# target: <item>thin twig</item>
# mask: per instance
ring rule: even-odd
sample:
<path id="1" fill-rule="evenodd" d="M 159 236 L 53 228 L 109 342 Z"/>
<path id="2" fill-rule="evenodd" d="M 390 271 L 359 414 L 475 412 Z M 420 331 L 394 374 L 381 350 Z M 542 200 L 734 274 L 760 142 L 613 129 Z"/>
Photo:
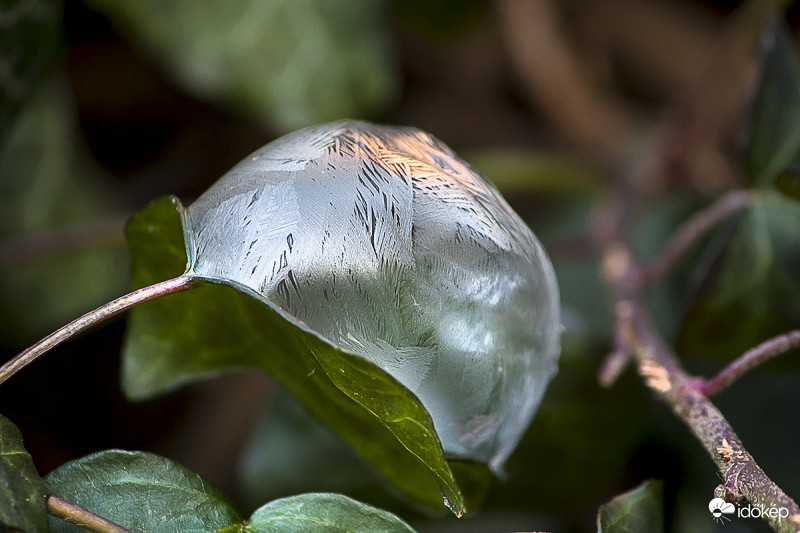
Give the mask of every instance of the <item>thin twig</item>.
<path id="1" fill-rule="evenodd" d="M 607 355 L 601 366 L 598 378 L 599 384 L 605 388 L 609 388 L 615 383 L 626 367 L 631 357 L 628 351 L 623 349 L 619 349 L 611 352 Z"/>
<path id="2" fill-rule="evenodd" d="M 659 185 L 670 183 L 692 156 L 690 148 L 698 137 L 694 122 L 674 118 L 663 126 L 661 143 L 635 164 L 596 218 L 608 225 L 593 232 L 603 253 L 603 276 L 610 290 L 616 321 L 617 353 L 631 353 L 647 386 L 672 408 L 677 417 L 684 422 L 713 460 L 724 480 L 715 494 L 737 503 L 745 499 L 753 505 L 779 509 L 784 517 L 765 512 L 762 516 L 777 532 L 800 532 L 800 506 L 767 476 L 748 452 L 725 418 L 711 401 L 697 386 L 698 379 L 687 374 L 674 350 L 669 346 L 655 326 L 645 302 L 648 283 L 662 277 L 701 235 L 720 220 L 741 209 L 753 199 L 734 194 L 695 218 L 686 225 L 658 258 L 648 266 L 634 258 L 632 250 L 631 222 L 640 214 L 647 193 L 658 192 Z M 744 32 L 740 38 L 743 48 L 754 38 L 749 32 L 764 28 L 763 19 L 740 27 L 733 32 Z M 715 94 L 707 95 L 704 84 L 699 84 L 697 93 L 705 98 L 689 99 L 700 105 Z M 780 0 L 763 4 L 764 13 L 774 11 Z M 757 0 L 750 0 L 746 5 L 748 9 L 761 9 Z M 727 79 L 745 80 L 746 76 L 733 76 Z M 756 353 L 774 353 L 767 349 Z"/>
<path id="3" fill-rule="evenodd" d="M 92 533 L 131 533 L 131 531 L 122 527 L 117 524 L 78 506 L 51 495 L 47 500 L 47 505 L 48 513 Z"/>
<path id="4" fill-rule="evenodd" d="M 0 385 L 22 368 L 64 341 L 105 320 L 137 304 L 162 296 L 187 290 L 194 287 L 194 282 L 187 276 L 183 275 L 142 288 L 116 299 L 89 312 L 62 327 L 19 354 L 0 368 Z"/>
<path id="5" fill-rule="evenodd" d="M 707 397 L 696 388 L 696 380 L 684 371 L 677 356 L 666 343 L 653 324 L 646 306 L 641 279 L 641 266 L 634 260 L 627 242 L 619 241 L 609 246 L 604 257 L 604 276 L 611 290 L 615 309 L 617 334 L 636 359 L 638 369 L 648 387 L 671 406 L 676 414 L 689 428 L 701 443 L 716 464 L 723 477 L 722 489 L 729 500 L 738 502 L 746 499 L 750 504 L 785 509 L 789 514 L 789 519 L 765 515 L 764 519 L 778 532 L 800 532 L 800 507 L 767 476 L 747 451 L 725 418 Z"/>
<path id="6" fill-rule="evenodd" d="M 698 386 L 698 390 L 709 397 L 717 394 L 729 386 L 749 371 L 772 358 L 800 346 L 800 330 L 793 331 L 780 335 L 766 341 L 743 354 L 710 379 L 704 381 Z"/>
<path id="7" fill-rule="evenodd" d="M 732 215 L 753 204 L 757 197 L 755 192 L 747 190 L 734 190 L 725 194 L 709 206 L 697 213 L 681 226 L 659 255 L 646 266 L 644 273 L 644 282 L 651 283 L 659 280 L 675 267 L 678 263 L 699 240 L 718 224 Z"/>

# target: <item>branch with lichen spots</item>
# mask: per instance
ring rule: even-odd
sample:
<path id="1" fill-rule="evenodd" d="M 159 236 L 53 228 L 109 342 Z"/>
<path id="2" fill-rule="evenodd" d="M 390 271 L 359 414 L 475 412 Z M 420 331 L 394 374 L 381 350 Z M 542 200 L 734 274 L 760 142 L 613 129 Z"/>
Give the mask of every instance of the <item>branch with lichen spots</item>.
<path id="1" fill-rule="evenodd" d="M 735 503 L 747 501 L 753 505 L 786 509 L 789 515 L 786 519 L 765 514 L 764 519 L 778 532 L 800 532 L 800 507 L 767 476 L 748 452 L 725 418 L 704 393 L 702 383 L 716 383 L 713 379 L 708 382 L 686 373 L 674 351 L 669 347 L 655 327 L 645 303 L 647 266 L 634 259 L 622 225 L 617 225 L 612 231 L 618 238 L 608 241 L 603 248 L 603 276 L 611 291 L 616 321 L 617 358 L 622 354 L 633 357 L 646 385 L 668 404 L 699 440 L 718 468 L 723 478 L 723 483 L 717 487 L 714 495 Z M 757 347 L 741 366 L 748 369 L 762 360 L 779 352 L 773 345 L 777 343 L 782 347 L 795 346 L 800 338 L 792 333 L 788 339 L 773 342 L 768 349 Z M 738 377 L 741 373 L 737 370 L 729 374 Z M 620 205 L 619 201 L 608 205 Z M 630 206 L 636 203 L 622 202 Z M 726 377 L 721 380 L 730 383 Z"/>

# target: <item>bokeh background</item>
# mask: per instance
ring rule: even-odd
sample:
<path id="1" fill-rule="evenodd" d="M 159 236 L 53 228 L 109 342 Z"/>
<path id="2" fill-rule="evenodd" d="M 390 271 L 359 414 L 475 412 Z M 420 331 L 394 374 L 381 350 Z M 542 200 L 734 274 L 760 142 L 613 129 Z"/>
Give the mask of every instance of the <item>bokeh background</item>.
<path id="1" fill-rule="evenodd" d="M 796 28 L 799 10 L 791 5 L 783 16 L 775 2 L 706 0 L 440 0 L 157 1 L 153 0 L 5 0 L 0 3 L 0 84 L 4 88 L 0 134 L 0 353 L 4 361 L 56 327 L 129 289 L 129 268 L 123 227 L 127 218 L 151 200 L 172 193 L 189 202 L 247 154 L 280 135 L 302 126 L 347 117 L 420 127 L 438 136 L 495 183 L 543 241 L 555 264 L 562 292 L 565 332 L 561 368 L 522 444 L 507 465 L 508 477 L 493 484 L 483 509 L 464 519 L 426 515 L 402 503 L 356 458 L 265 375 L 245 372 L 225 375 L 143 404 L 129 403 L 119 392 L 119 352 L 125 325 L 119 318 L 65 344 L 0 387 L 0 411 L 18 425 L 42 475 L 66 461 L 106 448 L 149 450 L 166 455 L 200 472 L 247 511 L 277 497 L 311 491 L 339 491 L 397 513 L 423 531 L 591 531 L 599 504 L 649 478 L 664 480 L 667 531 L 765 531 L 760 521 L 742 519 L 720 527 L 712 522 L 706 507 L 720 478 L 701 448 L 666 406 L 655 400 L 629 368 L 610 389 L 598 385 L 598 369 L 613 346 L 611 315 L 591 239 L 596 209 L 616 179 L 678 123 L 691 144 L 670 181 L 654 183 L 651 203 L 635 229 L 642 255 L 653 254 L 682 219 L 725 189 L 746 183 L 741 155 L 760 33 L 776 12 Z M 653 311 L 663 332 L 676 343 L 690 370 L 707 376 L 753 344 L 798 324 L 797 304 L 774 306 L 797 295 L 744 276 L 727 281 L 754 296 L 733 314 L 707 297 L 736 221 L 718 232 L 653 294 Z M 720 396 L 717 403 L 766 472 L 791 495 L 800 495 L 799 421 L 800 367 L 789 355 L 760 369 Z"/>

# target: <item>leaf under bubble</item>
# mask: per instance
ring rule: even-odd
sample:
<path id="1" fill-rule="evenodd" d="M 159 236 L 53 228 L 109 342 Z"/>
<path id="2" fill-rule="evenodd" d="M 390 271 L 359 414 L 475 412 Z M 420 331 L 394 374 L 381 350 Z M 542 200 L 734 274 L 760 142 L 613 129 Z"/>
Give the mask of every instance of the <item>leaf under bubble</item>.
<path id="1" fill-rule="evenodd" d="M 550 262 L 536 238 L 493 187 L 441 142 L 421 130 L 346 120 L 302 129 L 262 147 L 225 174 L 187 209 L 187 243 L 192 277 L 237 287 L 294 319 L 338 348 L 379 366 L 417 396 L 430 414 L 446 454 L 485 463 L 498 473 L 529 423 L 557 366 L 560 325 L 558 289 Z"/>
<path id="2" fill-rule="evenodd" d="M 126 388 L 133 396 L 151 394 L 210 372 L 252 365 L 275 375 L 319 417 L 406 493 L 421 503 L 432 502 L 438 485 L 446 504 L 459 515 L 465 505 L 444 456 L 460 460 L 459 471 L 476 495 L 489 477 L 468 465 L 486 465 L 497 474 L 525 431 L 557 366 L 561 326 L 558 289 L 551 263 L 536 237 L 496 190 L 444 144 L 421 130 L 345 120 L 302 129 L 264 146 L 231 169 L 185 210 L 175 201 L 178 212 L 166 253 L 150 252 L 175 262 L 159 272 L 144 254 L 134 261 L 143 286 L 180 274 L 203 287 L 146 308 L 162 311 L 145 318 L 133 317 L 126 367 Z M 131 230 L 152 248 L 152 224 L 140 224 Z M 180 363 L 166 372 L 163 364 Z"/>
<path id="3" fill-rule="evenodd" d="M 261 368 L 276 377 L 302 401 L 308 409 L 361 455 L 411 501 L 429 508 L 440 509 L 444 498 L 450 508 L 459 514 L 464 511 L 464 499 L 450 469 L 429 415 L 416 397 L 393 378 L 369 362 L 336 348 L 316 335 L 304 325 L 249 295 L 220 284 L 204 284 L 199 288 L 143 304 L 132 311 L 123 352 L 123 389 L 133 399 L 145 399 L 194 380 L 243 367 Z M 144 286 L 180 274 L 188 265 L 182 229 L 186 214 L 178 199 L 168 198 L 154 202 L 134 217 L 129 225 L 135 286 Z"/>

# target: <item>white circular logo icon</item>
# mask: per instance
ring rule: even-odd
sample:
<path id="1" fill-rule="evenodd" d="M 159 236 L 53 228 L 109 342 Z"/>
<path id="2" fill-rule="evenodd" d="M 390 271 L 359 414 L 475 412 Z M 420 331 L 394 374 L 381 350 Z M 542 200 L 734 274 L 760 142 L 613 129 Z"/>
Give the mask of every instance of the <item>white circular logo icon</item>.
<path id="1" fill-rule="evenodd" d="M 735 508 L 734 504 L 727 502 L 721 498 L 714 498 L 709 502 L 708 507 L 715 521 L 721 523 L 725 521 L 730 521 L 730 518 L 724 515 L 734 514 Z"/>

